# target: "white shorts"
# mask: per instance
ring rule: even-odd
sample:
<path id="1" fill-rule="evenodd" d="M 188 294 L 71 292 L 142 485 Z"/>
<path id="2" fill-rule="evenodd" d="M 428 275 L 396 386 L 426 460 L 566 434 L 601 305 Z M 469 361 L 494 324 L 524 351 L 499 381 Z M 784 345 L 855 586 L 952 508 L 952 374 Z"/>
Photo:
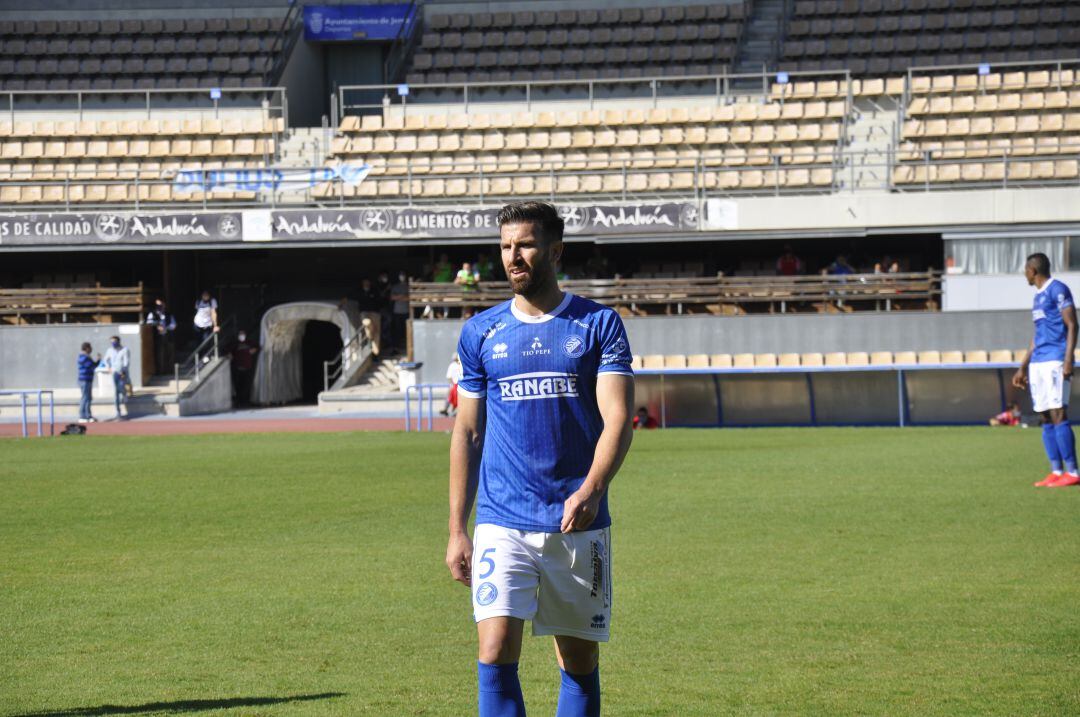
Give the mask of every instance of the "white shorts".
<path id="1" fill-rule="evenodd" d="M 1063 361 L 1047 361 L 1029 364 L 1029 381 L 1034 410 L 1039 413 L 1068 406 L 1070 391 L 1070 380 L 1063 378 Z"/>
<path id="2" fill-rule="evenodd" d="M 490 524 L 480 524 L 475 527 L 472 567 L 472 594 L 474 617 L 477 622 L 493 617 L 509 616 L 532 621 L 534 635 L 565 635 L 598 642 L 608 642 L 611 613 L 610 532 L 608 528 L 564 534 L 514 530 Z"/>

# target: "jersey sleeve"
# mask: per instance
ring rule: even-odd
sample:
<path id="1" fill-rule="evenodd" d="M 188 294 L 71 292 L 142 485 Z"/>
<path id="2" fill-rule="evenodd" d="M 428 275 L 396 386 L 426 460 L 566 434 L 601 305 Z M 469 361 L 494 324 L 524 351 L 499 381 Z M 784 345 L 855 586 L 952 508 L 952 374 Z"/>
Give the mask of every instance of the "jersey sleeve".
<path id="1" fill-rule="evenodd" d="M 632 354 L 623 324 L 618 314 L 614 311 L 608 310 L 601 315 L 600 328 L 600 359 L 598 363 L 597 374 L 609 373 L 633 376 L 633 371 L 631 366 Z"/>
<path id="2" fill-rule="evenodd" d="M 1073 305 L 1073 300 L 1070 289 L 1063 283 L 1059 281 L 1056 285 L 1057 290 L 1054 297 L 1059 311 L 1065 308 Z"/>
<path id="3" fill-rule="evenodd" d="M 471 322 L 465 324 L 461 333 L 457 350 L 461 364 L 461 377 L 458 383 L 458 395 L 470 398 L 483 398 L 486 394 L 487 378 L 481 357 L 481 336 L 474 328 Z"/>

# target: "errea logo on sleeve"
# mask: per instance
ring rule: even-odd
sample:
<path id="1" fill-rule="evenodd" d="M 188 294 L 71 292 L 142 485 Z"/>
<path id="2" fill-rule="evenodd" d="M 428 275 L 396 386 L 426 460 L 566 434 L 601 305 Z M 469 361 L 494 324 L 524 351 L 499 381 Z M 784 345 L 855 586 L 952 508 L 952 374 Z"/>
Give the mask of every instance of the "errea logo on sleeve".
<path id="1" fill-rule="evenodd" d="M 553 372 L 534 372 L 498 379 L 500 391 L 500 398 L 505 401 L 514 401 L 578 396 L 577 375 L 573 374 Z"/>

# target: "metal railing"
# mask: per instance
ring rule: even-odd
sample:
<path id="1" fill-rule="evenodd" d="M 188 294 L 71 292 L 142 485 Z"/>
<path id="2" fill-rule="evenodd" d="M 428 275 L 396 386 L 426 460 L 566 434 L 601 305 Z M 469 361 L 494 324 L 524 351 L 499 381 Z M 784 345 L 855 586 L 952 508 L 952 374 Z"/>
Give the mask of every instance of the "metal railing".
<path id="1" fill-rule="evenodd" d="M 288 128 L 288 105 L 285 87 L 278 86 L 253 88 L 211 88 L 103 90 L 12 90 L 0 91 L 0 103 L 5 97 L 10 121 L 14 123 L 17 111 L 47 112 L 64 110 L 76 112 L 78 121 L 83 120 L 85 111 L 132 110 L 123 105 L 140 98 L 140 112 L 145 111 L 145 119 L 154 119 L 154 113 L 173 113 L 180 109 L 193 111 L 202 110 L 213 111 L 216 118 L 223 108 L 238 109 L 262 109 L 274 117 L 281 116 Z M 16 106 L 31 101 L 39 105 L 23 109 Z M 48 107 L 40 106 L 44 100 L 52 100 Z M 179 99 L 179 103 L 165 103 L 170 99 Z M 212 96 L 211 90 L 221 93 L 219 97 Z M 96 98 L 102 101 L 95 103 L 90 101 Z M 71 121 L 71 115 L 63 118 Z"/>
<path id="2" fill-rule="evenodd" d="M 323 381 L 324 391 L 329 391 L 331 386 L 335 384 L 344 377 L 344 372 L 367 359 L 373 353 L 371 341 L 366 333 L 364 326 L 360 326 L 335 357 L 323 362 Z"/>
<path id="3" fill-rule="evenodd" d="M 508 82 L 425 83 L 409 85 L 410 95 L 398 95 L 397 85 L 344 85 L 339 87 L 336 99 L 340 122 L 346 115 L 388 110 L 399 104 L 401 113 L 407 113 L 408 103 L 423 104 L 414 93 L 437 94 L 434 101 L 461 104 L 461 112 L 469 112 L 469 104 L 523 102 L 527 112 L 539 96 L 549 95 L 543 100 L 587 101 L 591 110 L 595 102 L 606 98 L 622 100 L 634 99 L 651 101 L 656 106 L 661 99 L 695 96 L 728 103 L 739 97 L 753 96 L 767 102 L 777 77 L 763 67 L 760 72 L 735 74 L 726 72 L 718 74 L 599 79 L 514 81 Z M 849 71 L 793 71 L 786 73 L 792 81 L 799 79 L 841 80 L 850 87 L 852 78 Z M 381 103 L 366 103 L 349 101 L 349 93 L 382 97 Z M 752 80 L 757 87 L 752 91 L 733 85 Z M 445 99 L 444 94 L 460 95 L 460 99 Z"/>
<path id="4" fill-rule="evenodd" d="M 203 369 L 214 365 L 221 357 L 235 326 L 235 318 L 230 316 L 223 322 L 219 322 L 219 330 L 215 332 L 198 344 L 191 354 L 184 361 L 174 364 L 174 392 L 177 398 L 183 393 L 188 393 L 199 384 L 205 374 Z M 180 385 L 183 380 L 189 381 L 188 385 L 181 391 Z"/>
<path id="5" fill-rule="evenodd" d="M 634 313 L 660 308 L 665 315 L 703 313 L 725 314 L 724 306 L 736 311 L 755 305 L 785 313 L 795 305 L 818 305 L 823 309 L 830 307 L 842 309 L 860 307 L 865 310 L 890 311 L 899 309 L 898 302 L 913 303 L 922 310 L 935 310 L 940 306 L 941 288 L 941 271 L 882 274 L 819 275 L 752 277 L 730 276 L 568 280 L 559 283 L 564 290 L 616 308 L 624 308 Z M 466 312 L 491 307 L 508 299 L 512 296 L 505 282 L 480 282 L 474 290 L 448 283 L 414 282 L 410 284 L 410 310 L 412 314 L 431 317 L 450 314 L 434 310 L 456 308 Z"/>
<path id="6" fill-rule="evenodd" d="M 411 431 L 412 414 L 411 410 L 412 398 L 415 394 L 417 402 L 417 409 L 415 430 L 419 432 L 423 430 L 422 425 L 426 407 L 427 426 L 426 431 L 434 431 L 434 393 L 435 389 L 447 388 L 448 384 L 430 383 L 407 385 L 405 392 L 405 409 L 405 432 Z M 426 396 L 426 404 L 423 402 Z"/>
<path id="7" fill-rule="evenodd" d="M 27 396 L 36 396 L 36 416 L 37 436 L 42 437 L 44 433 L 43 426 L 43 396 L 48 394 L 49 420 L 49 436 L 55 435 L 55 408 L 54 391 L 49 389 L 34 389 L 32 390 L 0 390 L 0 395 L 19 395 L 21 412 L 21 434 L 24 438 L 29 437 L 28 422 L 28 407 Z"/>

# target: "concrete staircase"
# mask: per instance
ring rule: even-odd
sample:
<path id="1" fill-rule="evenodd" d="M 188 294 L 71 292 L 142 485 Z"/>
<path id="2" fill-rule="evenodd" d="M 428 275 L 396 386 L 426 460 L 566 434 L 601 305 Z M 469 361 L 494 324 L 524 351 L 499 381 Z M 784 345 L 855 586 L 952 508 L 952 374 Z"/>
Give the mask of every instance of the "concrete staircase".
<path id="1" fill-rule="evenodd" d="M 755 0 L 751 15 L 744 26 L 741 40 L 733 64 L 733 74 L 761 73 L 763 65 L 771 71 L 775 70 L 778 58 L 779 44 L 785 21 L 785 0 Z"/>
<path id="2" fill-rule="evenodd" d="M 317 411 L 321 414 L 356 413 L 384 417 L 390 416 L 400 417 L 405 415 L 405 394 L 400 391 L 398 382 L 397 363 L 402 359 L 398 357 L 375 359 L 369 370 L 351 387 L 319 393 Z M 442 408 L 446 393 L 446 389 L 435 390 L 436 404 L 433 409 L 437 411 Z"/>
<path id="3" fill-rule="evenodd" d="M 290 128 L 288 137 L 283 140 L 279 147 L 279 157 L 275 166 L 279 168 L 310 168 L 324 166 L 329 155 L 333 133 L 333 128 L 313 127 Z M 291 204 L 311 202 L 311 190 L 307 188 L 296 189 L 290 188 L 277 191 L 274 200 L 281 204 Z"/>
<path id="4" fill-rule="evenodd" d="M 848 127 L 847 163 L 838 172 L 838 183 L 844 190 L 860 192 L 887 191 L 889 186 L 890 152 L 893 148 L 893 140 L 899 118 L 899 108 L 890 107 L 866 98 L 856 100 Z"/>

